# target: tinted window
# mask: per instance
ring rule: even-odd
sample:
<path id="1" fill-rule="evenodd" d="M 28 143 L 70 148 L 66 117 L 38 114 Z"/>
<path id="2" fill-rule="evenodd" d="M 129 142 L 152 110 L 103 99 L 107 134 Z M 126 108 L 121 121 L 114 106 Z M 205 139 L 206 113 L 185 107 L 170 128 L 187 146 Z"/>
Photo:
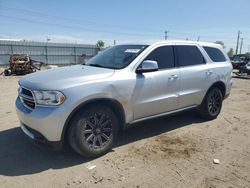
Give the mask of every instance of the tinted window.
<path id="1" fill-rule="evenodd" d="M 179 66 L 186 66 L 195 65 L 204 64 L 205 62 L 204 58 L 199 49 L 195 46 L 184 46 L 178 45 L 180 46 L 176 46 L 176 47 L 178 54 L 178 60 Z"/>
<path id="2" fill-rule="evenodd" d="M 217 62 L 222 62 L 226 61 L 226 59 L 222 52 L 218 49 L 217 48 L 209 47 L 203 47 L 211 59 L 212 61 Z"/>
<path id="3" fill-rule="evenodd" d="M 171 46 L 162 46 L 157 48 L 148 55 L 145 59 L 146 60 L 152 60 L 157 61 L 159 69 L 172 68 L 174 67 L 174 56 L 173 47 Z"/>

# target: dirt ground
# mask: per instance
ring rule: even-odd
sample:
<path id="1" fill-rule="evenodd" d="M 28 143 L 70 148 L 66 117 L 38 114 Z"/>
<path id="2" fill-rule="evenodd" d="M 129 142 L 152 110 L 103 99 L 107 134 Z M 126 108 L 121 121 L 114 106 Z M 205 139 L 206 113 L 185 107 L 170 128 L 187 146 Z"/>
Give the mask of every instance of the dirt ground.
<path id="1" fill-rule="evenodd" d="M 236 187 L 250 187 L 250 80 L 234 78 L 232 91 L 230 97 L 224 101 L 222 112 L 216 120 L 210 121 L 205 121 L 195 116 L 195 112 L 187 112 L 172 116 L 151 120 L 135 125 L 121 134 L 117 143 L 112 152 L 93 160 L 85 159 L 69 151 L 55 152 L 37 148 L 26 139 L 20 129 L 14 105 L 17 92 L 17 84 L 20 77 L 13 76 L 9 77 L 0 76 L 0 187 L 106 187 L 172 187 L 189 187 L 206 188 L 223 187 L 229 188 Z M 219 159 L 221 164 L 214 164 L 212 159 Z"/>

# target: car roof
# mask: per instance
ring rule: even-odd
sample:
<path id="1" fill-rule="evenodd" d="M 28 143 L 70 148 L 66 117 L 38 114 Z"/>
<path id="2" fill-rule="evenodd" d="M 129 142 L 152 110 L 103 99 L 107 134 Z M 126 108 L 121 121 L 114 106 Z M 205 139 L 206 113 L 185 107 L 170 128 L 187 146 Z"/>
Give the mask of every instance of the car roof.
<path id="1" fill-rule="evenodd" d="M 155 44 L 167 44 L 171 43 L 176 44 L 193 44 L 202 46 L 213 47 L 218 48 L 222 48 L 222 46 L 220 44 L 208 42 L 195 41 L 185 40 L 165 40 L 163 41 L 162 41 L 154 43 Z"/>
<path id="2" fill-rule="evenodd" d="M 151 46 L 155 45 L 170 44 L 188 44 L 192 45 L 191 44 L 203 46 L 212 47 L 218 48 L 222 49 L 222 46 L 219 44 L 208 42 L 193 41 L 189 40 L 166 40 L 157 42 L 143 43 L 133 43 L 123 44 L 126 45 L 153 45 Z"/>

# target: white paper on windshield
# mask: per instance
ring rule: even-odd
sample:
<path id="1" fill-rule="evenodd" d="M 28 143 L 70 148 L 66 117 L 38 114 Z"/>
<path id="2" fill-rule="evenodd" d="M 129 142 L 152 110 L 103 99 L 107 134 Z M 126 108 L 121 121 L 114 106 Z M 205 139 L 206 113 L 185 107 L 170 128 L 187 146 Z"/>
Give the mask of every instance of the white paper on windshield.
<path id="1" fill-rule="evenodd" d="M 139 49 L 127 49 L 126 48 L 125 53 L 137 53 L 141 50 Z"/>

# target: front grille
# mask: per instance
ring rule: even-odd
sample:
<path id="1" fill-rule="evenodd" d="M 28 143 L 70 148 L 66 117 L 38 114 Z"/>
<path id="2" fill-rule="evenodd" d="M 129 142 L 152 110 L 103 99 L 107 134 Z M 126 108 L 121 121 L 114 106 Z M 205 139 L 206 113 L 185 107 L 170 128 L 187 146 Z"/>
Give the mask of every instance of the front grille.
<path id="1" fill-rule="evenodd" d="M 23 88 L 22 87 L 21 93 L 30 97 L 33 97 L 32 92 L 30 90 Z"/>
<path id="2" fill-rule="evenodd" d="M 21 87 L 19 93 L 19 97 L 24 105 L 26 107 L 30 109 L 34 109 L 35 107 L 35 101 L 33 95 L 31 91 L 25 88 Z"/>
<path id="3" fill-rule="evenodd" d="M 28 106 L 33 109 L 35 108 L 35 104 L 34 101 L 30 101 L 24 98 L 23 97 L 23 102 Z"/>

